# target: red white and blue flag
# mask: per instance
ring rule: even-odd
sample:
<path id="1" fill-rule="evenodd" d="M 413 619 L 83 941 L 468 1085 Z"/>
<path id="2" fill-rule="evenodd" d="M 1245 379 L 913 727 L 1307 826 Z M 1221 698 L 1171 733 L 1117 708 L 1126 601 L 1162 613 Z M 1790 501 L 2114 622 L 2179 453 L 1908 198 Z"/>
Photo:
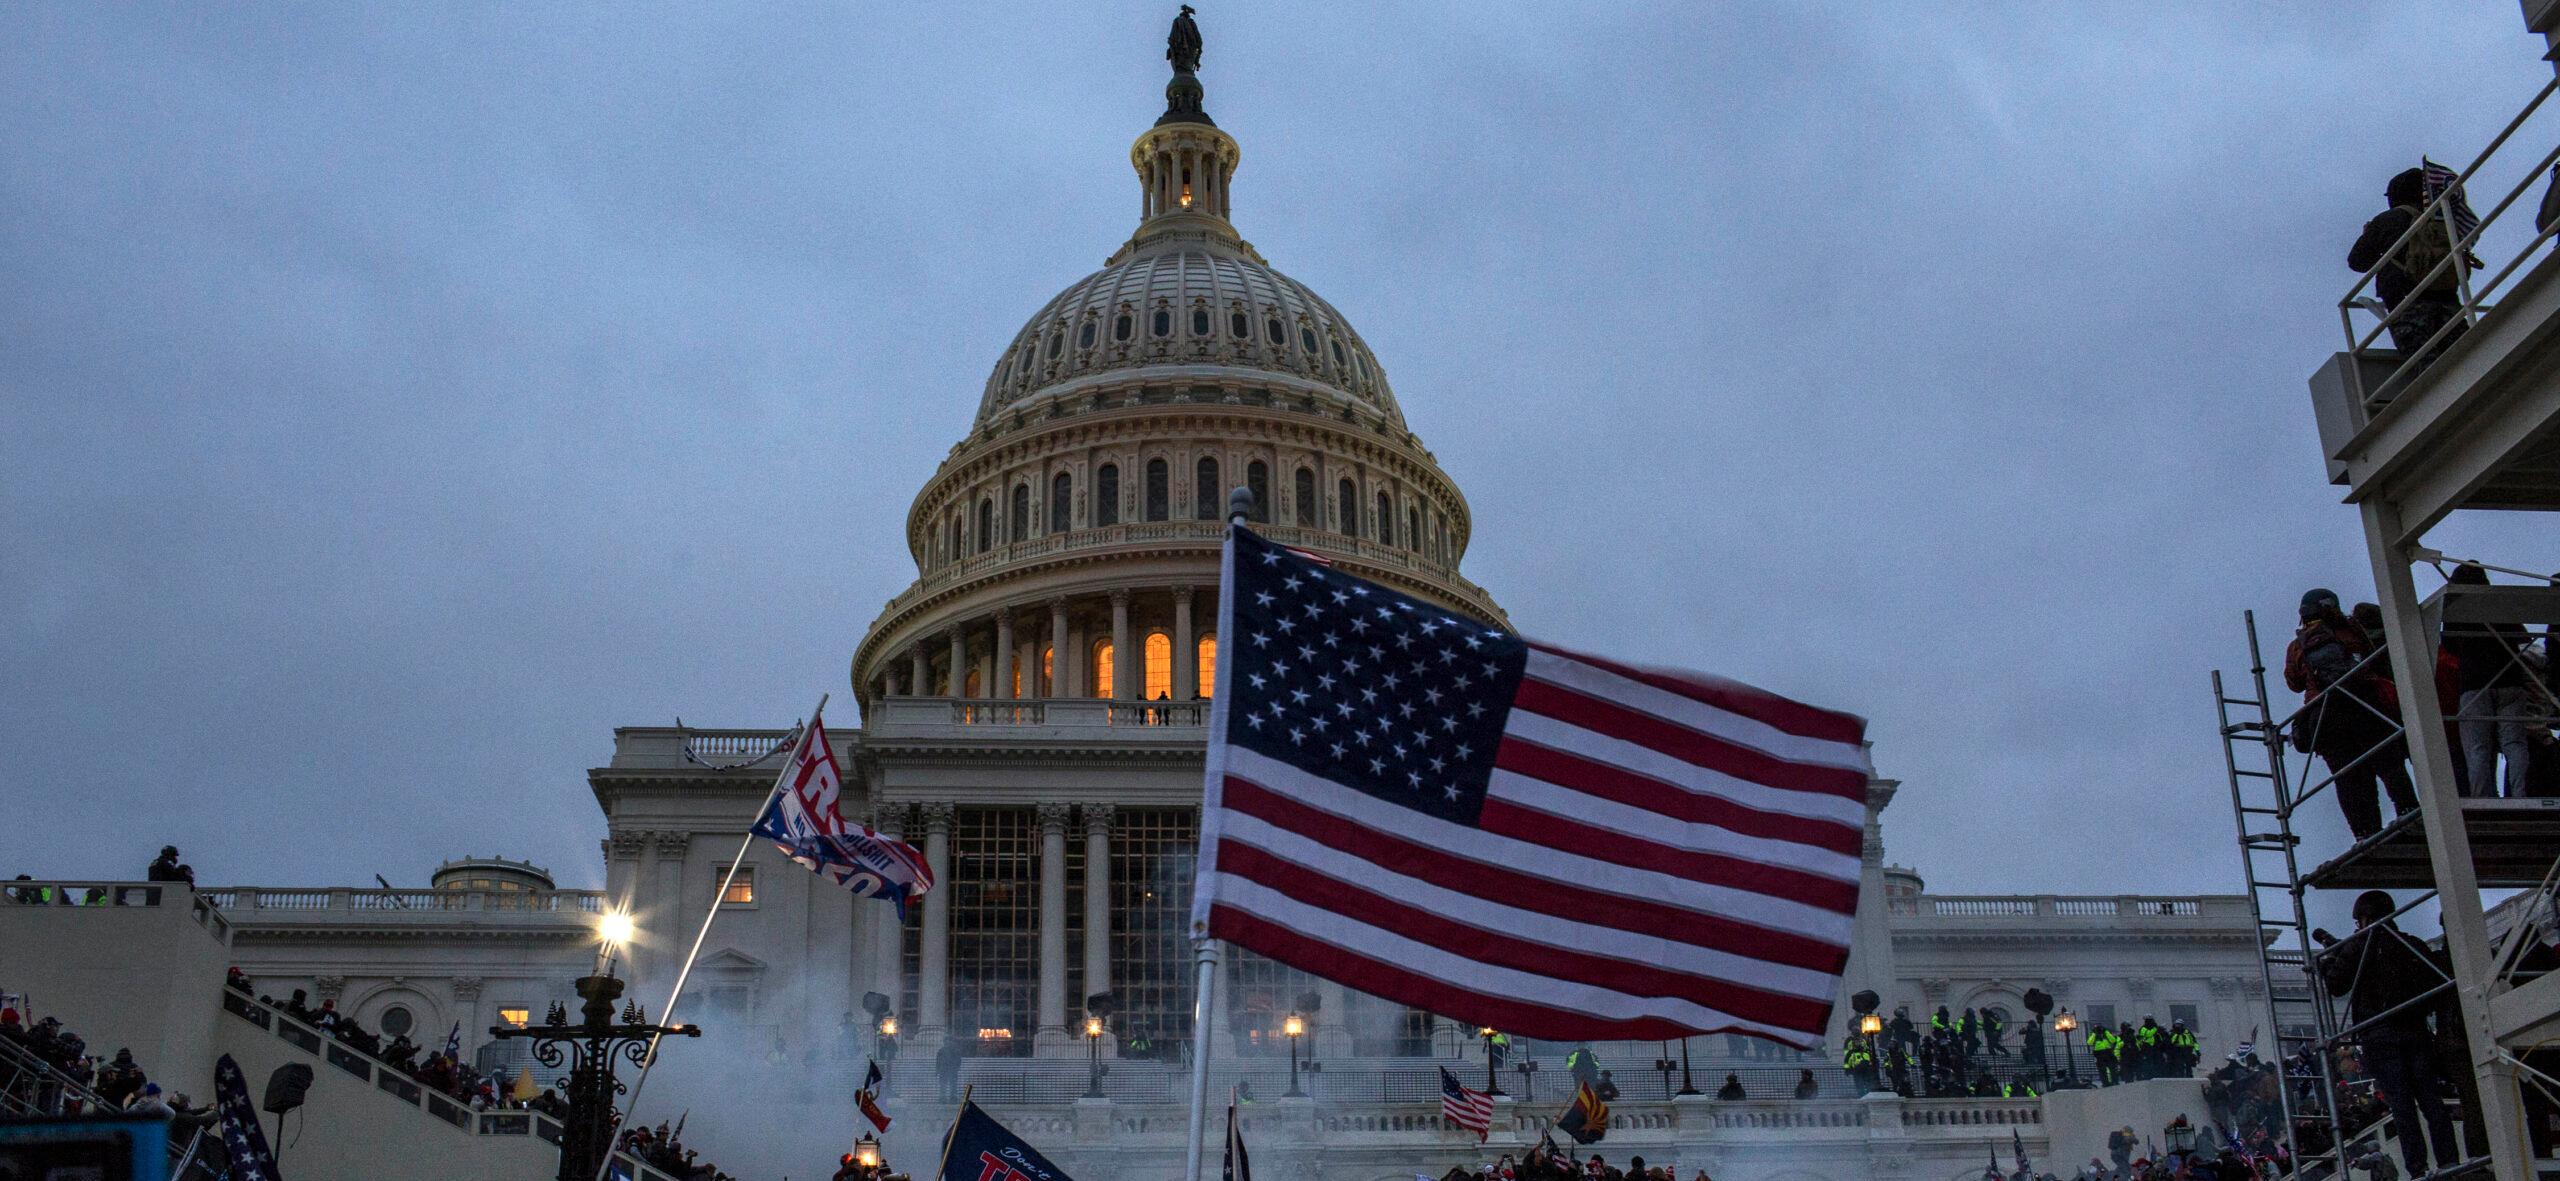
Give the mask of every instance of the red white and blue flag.
<path id="1" fill-rule="evenodd" d="M 820 718 L 813 716 L 802 732 L 772 793 L 751 830 L 770 840 L 792 860 L 860 896 L 888 897 L 903 917 L 908 900 L 922 897 L 934 881 L 924 855 L 909 845 L 843 819 L 837 807 L 842 776 Z"/>
<path id="2" fill-rule="evenodd" d="M 1808 1048 L 1820 1044 L 1848 954 L 1871 772 L 1861 719 L 1704 674 L 1633 666 L 1537 643 L 1298 557 L 1241 527 L 1231 530 L 1224 572 L 1194 924 L 1208 935 L 1388 1000 L 1476 1024 L 1548 1040 L 1652 1040 L 1730 1031 Z"/>
<path id="3" fill-rule="evenodd" d="M 1481 1142 L 1487 1138 L 1494 1109 L 1493 1101 L 1489 1093 L 1476 1091 L 1466 1087 L 1445 1066 L 1440 1068 L 1441 1105 L 1444 1117 L 1463 1128 L 1475 1132 Z"/>

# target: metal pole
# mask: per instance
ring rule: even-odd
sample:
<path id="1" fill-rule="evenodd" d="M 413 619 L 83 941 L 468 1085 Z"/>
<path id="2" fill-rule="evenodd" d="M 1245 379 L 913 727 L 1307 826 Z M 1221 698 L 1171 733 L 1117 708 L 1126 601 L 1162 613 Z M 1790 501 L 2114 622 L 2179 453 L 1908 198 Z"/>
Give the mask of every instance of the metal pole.
<path id="1" fill-rule="evenodd" d="M 1682 1067 L 1682 1086 L 1679 1094 L 1696 1094 L 1701 1093 L 1695 1088 L 1691 1073 L 1689 1038 L 1685 1036 L 1681 1039 Z"/>
<path id="2" fill-rule="evenodd" d="M 1220 956 L 1220 944 L 1203 933 L 1194 939 L 1196 968 L 1193 1061 L 1185 1175 L 1188 1181 L 1200 1181 L 1202 1165 L 1202 1138 L 1208 1082 L 1208 1066 L 1211 1043 L 1213 1002 L 1216 983 L 1216 970 Z"/>
<path id="3" fill-rule="evenodd" d="M 720 912 L 723 900 L 738 874 L 755 839 L 752 817 L 749 829 L 712 899 L 659 1017 L 660 1026 L 673 1026 L 677 1007 L 710 929 Z M 641 1073 L 633 1083 L 625 1110 L 626 1118 L 636 1122 L 638 1104 L 654 1066 L 662 1034 L 653 1034 L 643 1059 Z M 610 1141 L 593 1181 L 605 1181 L 614 1152 Z M 823 694 L 810 716 L 813 722 L 819 718 L 831 694 Z M 776 782 L 776 790 L 780 789 L 783 776 L 790 775 L 791 765 L 787 761 Z M 769 792 L 757 813 L 772 799 Z M 799 735 L 805 739 L 807 731 L 804 724 Z M 680 891 L 675 905 L 683 905 Z"/>

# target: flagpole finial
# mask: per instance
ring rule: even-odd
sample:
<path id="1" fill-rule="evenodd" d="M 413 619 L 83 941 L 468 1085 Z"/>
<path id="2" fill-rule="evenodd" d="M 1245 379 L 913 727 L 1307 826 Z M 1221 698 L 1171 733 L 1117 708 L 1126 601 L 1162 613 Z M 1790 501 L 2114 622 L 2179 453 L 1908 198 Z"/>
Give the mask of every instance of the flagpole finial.
<path id="1" fill-rule="evenodd" d="M 1238 486 L 1231 491 L 1228 497 L 1228 507 L 1227 516 L 1230 523 L 1240 523 L 1251 518 L 1256 506 L 1254 494 L 1248 486 Z"/>

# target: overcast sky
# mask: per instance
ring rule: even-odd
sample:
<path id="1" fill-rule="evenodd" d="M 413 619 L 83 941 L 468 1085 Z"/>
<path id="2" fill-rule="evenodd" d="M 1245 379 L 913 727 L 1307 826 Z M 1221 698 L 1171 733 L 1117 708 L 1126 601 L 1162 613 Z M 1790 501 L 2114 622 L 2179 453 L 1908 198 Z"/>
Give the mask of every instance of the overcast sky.
<path id="1" fill-rule="evenodd" d="M 418 883 L 441 858 L 502 852 L 596 885 L 603 823 L 583 780 L 622 724 L 786 725 L 843 680 L 853 644 L 915 572 L 898 535 L 911 497 L 967 423 L 995 357 L 1022 321 L 1126 238 L 1139 200 L 1125 150 L 1160 110 L 1167 5 L 101 5 L 0 5 L 0 775 L 0 872 L 127 877 L 172 840 L 210 883 Z M 1464 568 L 1536 635 L 1724 673 L 1872 717 L 1878 767 L 1905 784 L 1887 819 L 1889 851 L 1943 891 L 2226 891 L 2238 883 L 2206 672 L 2243 666 L 2242 608 L 2285 624 L 2304 585 L 2371 597 L 2356 519 L 2323 481 L 2303 380 L 2337 344 L 2344 250 L 2390 174 L 2426 154 L 2467 161 L 2549 75 L 2513 4 L 1694 5 L 1202 4 L 1208 109 L 1242 144 L 1238 228 L 1355 322 L 1387 367 L 1410 422 L 1471 499 L 1477 531 Z M 2442 529 L 2447 548 L 2551 565 L 2513 521 Z"/>

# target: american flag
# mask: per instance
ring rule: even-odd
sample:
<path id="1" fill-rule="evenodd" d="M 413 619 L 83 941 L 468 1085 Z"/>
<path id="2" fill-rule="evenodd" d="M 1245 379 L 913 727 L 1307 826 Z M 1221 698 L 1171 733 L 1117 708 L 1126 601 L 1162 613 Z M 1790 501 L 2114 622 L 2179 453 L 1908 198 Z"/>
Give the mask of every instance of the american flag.
<path id="1" fill-rule="evenodd" d="M 1710 676 L 1630 666 L 1536 643 L 1292 555 L 1239 526 L 1227 551 L 1218 628 L 1223 653 L 1214 694 L 1195 920 L 1209 935 L 1383 998 L 1475 1024 L 1549 1040 L 1655 1040 L 1723 1030 L 1810 1048 L 1820 1043 L 1848 951 L 1870 774 L 1861 720 Z"/>
<path id="2" fill-rule="evenodd" d="M 281 1181 L 257 1113 L 251 1102 L 243 1073 L 234 1058 L 226 1054 L 218 1058 L 215 1068 L 215 1095 L 220 1134 L 231 1161 L 230 1177 L 238 1181 Z"/>
<path id="3" fill-rule="evenodd" d="M 1493 1102 L 1490 1094 L 1466 1088 L 1445 1066 L 1439 1069 L 1441 1088 L 1441 1103 L 1444 1116 L 1452 1122 L 1477 1134 L 1480 1142 L 1487 1138 L 1493 1111 Z"/>
<path id="4" fill-rule="evenodd" d="M 2480 219 L 2467 203 L 2467 196 L 2458 183 L 2458 173 L 2422 156 L 2422 171 L 2424 179 L 2424 195 L 2430 203 L 2449 188 L 2453 190 L 2447 204 L 2453 231 L 2457 239 L 2466 239 L 2477 229 Z"/>

